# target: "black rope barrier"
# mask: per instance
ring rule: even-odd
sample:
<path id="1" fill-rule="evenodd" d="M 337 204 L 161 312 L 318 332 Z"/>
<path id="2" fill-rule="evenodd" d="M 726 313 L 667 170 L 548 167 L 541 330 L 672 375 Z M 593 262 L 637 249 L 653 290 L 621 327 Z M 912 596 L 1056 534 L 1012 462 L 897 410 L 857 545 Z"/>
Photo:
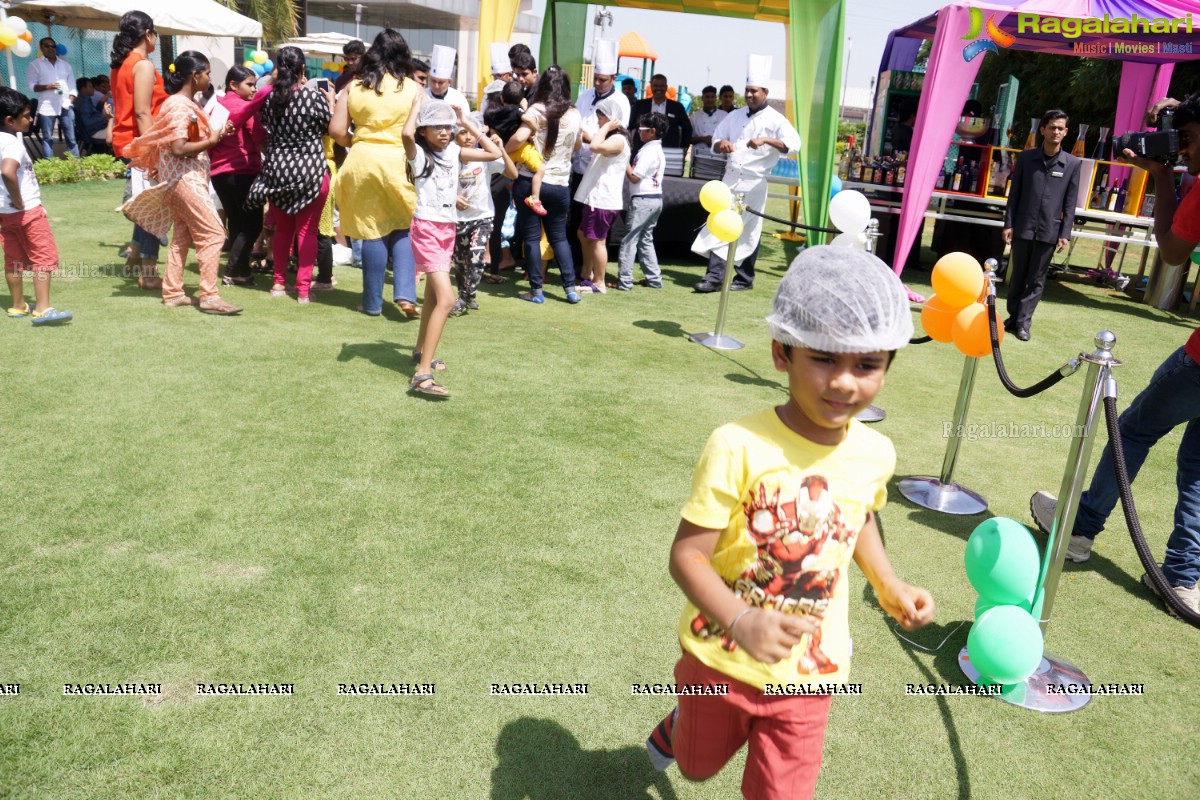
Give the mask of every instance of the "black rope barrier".
<path id="1" fill-rule="evenodd" d="M 793 228 L 798 228 L 811 231 L 830 233 L 837 234 L 842 232 L 837 229 L 805 225 L 768 215 L 754 210 L 750 208 L 745 208 L 747 212 L 768 220 L 787 225 Z"/>
<path id="2" fill-rule="evenodd" d="M 992 349 L 992 353 L 999 377 L 1004 388 L 1016 397 L 1025 398 L 1034 396 L 1052 387 L 1075 371 L 1074 365 L 1069 362 L 1037 383 L 1027 388 L 1020 388 L 1011 381 L 1005 369 L 999 345 L 997 323 L 995 308 L 995 296 L 990 293 L 986 301 Z"/>
<path id="3" fill-rule="evenodd" d="M 1183 603 L 1166 580 L 1145 539 L 1135 508 L 1121 438 L 1115 397 L 1107 396 L 1103 398 L 1106 424 L 1123 514 L 1139 559 L 1148 576 L 1166 605 L 1185 621 L 1194 626 L 1200 627 L 1200 616 Z"/>

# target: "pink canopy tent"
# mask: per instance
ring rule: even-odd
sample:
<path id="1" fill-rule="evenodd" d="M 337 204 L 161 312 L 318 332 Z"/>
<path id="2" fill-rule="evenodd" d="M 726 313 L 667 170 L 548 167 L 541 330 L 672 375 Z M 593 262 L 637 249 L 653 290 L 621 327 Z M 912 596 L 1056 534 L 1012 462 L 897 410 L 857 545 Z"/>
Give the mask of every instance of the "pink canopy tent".
<path id="1" fill-rule="evenodd" d="M 1085 33 L 1070 39 L 1058 33 L 1018 33 L 1018 14 L 1036 14 L 1043 18 L 1131 18 L 1181 18 L 1191 13 L 1200 29 L 1200 0 L 1027 0 L 1016 7 L 978 2 L 950 5 L 894 33 L 891 42 L 902 37 L 933 40 L 922 94 L 937 101 L 920 103 L 915 124 L 895 249 L 894 270 L 899 274 L 915 241 L 963 105 L 975 80 L 982 57 L 967 61 L 964 55 L 965 36 L 972 27 L 972 8 L 977 9 L 1005 34 L 1015 38 L 1008 48 L 1076 56 L 1075 43 L 1083 46 L 1100 41 L 1133 43 L 1170 42 L 1183 46 L 1197 41 L 1197 34 L 1145 32 L 1127 33 Z M 1110 54 L 1086 56 L 1124 60 L 1113 134 L 1143 129 L 1143 115 L 1151 101 L 1165 95 L 1175 61 L 1200 58 L 1200 47 L 1192 46 L 1194 53 Z M 888 69 L 896 56 L 889 45 L 882 69 Z"/>

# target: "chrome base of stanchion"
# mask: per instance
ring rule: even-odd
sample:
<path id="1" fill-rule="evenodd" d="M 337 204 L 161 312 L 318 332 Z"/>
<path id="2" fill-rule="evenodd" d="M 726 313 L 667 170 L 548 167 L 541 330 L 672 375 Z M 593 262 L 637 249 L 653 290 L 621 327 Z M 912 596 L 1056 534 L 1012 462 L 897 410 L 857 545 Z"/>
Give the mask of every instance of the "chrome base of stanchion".
<path id="1" fill-rule="evenodd" d="M 898 487 L 902 495 L 911 502 L 928 509 L 956 515 L 969 515 L 981 513 L 988 508 L 988 501 L 977 493 L 955 483 L 943 484 L 939 479 L 932 477 L 911 477 L 900 480 Z"/>
<path id="2" fill-rule="evenodd" d="M 997 697 L 1011 704 L 1043 713 L 1062 713 L 1080 710 L 1091 701 L 1090 681 L 1074 664 L 1046 654 L 1032 675 L 1023 682 L 1005 686 Z M 959 652 L 958 663 L 965 676 L 974 684 L 980 684 L 980 674 L 971 663 L 966 647 Z"/>
<path id="3" fill-rule="evenodd" d="M 870 404 L 868 407 L 854 417 L 859 421 L 865 423 L 873 423 L 881 421 L 886 418 L 886 412 L 881 408 Z"/>
<path id="4" fill-rule="evenodd" d="M 718 334 L 713 332 L 690 334 L 688 338 L 692 341 L 713 349 L 726 350 L 736 350 L 745 347 L 744 343 L 728 335 Z"/>

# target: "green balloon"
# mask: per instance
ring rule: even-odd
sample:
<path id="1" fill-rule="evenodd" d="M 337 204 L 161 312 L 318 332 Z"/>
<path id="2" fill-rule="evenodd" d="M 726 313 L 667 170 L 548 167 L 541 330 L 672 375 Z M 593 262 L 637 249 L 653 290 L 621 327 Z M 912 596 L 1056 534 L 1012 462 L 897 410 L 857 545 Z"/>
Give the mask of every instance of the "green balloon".
<path id="1" fill-rule="evenodd" d="M 1000 605 L 1004 605 L 982 597 L 979 597 L 975 605 L 975 619 L 977 620 L 987 611 Z M 1030 598 L 1016 604 L 1012 604 L 1026 611 L 1032 611 L 1032 599 Z"/>
<path id="2" fill-rule="evenodd" d="M 1025 603 L 1032 596 L 1037 583 L 1040 566 L 1038 547 L 1031 533 L 1021 524 L 1009 518 L 995 517 L 980 523 L 973 532 L 966 546 L 964 562 L 969 581 L 982 599 L 987 599 L 993 605 L 1017 605 Z"/>
<path id="3" fill-rule="evenodd" d="M 1037 669 L 1043 654 L 1043 637 L 1037 622 L 1029 612 L 1014 605 L 1002 605 L 989 609 L 976 620 L 968 636 L 967 649 L 972 664 L 987 681 L 1006 685 L 1022 682 Z"/>

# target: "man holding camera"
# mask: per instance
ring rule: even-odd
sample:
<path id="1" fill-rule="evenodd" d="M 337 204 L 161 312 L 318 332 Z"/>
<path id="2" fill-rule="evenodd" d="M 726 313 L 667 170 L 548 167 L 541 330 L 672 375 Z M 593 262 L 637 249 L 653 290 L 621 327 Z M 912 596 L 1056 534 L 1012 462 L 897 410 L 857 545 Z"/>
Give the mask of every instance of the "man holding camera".
<path id="1" fill-rule="evenodd" d="M 1039 127 L 1043 146 L 1019 154 L 1014 165 L 1003 230 L 1004 243 L 1011 244 L 1011 279 L 1007 297 L 1008 318 L 1003 327 L 1022 341 L 1029 341 L 1031 319 L 1044 290 L 1047 273 L 1053 254 L 1067 245 L 1073 227 L 1081 160 L 1062 149 L 1061 144 L 1067 132 L 1068 116 L 1063 110 L 1053 109 L 1044 114 Z"/>
<path id="2" fill-rule="evenodd" d="M 1179 493 L 1174 515 L 1174 528 L 1168 540 L 1162 572 L 1183 607 L 1200 616 L 1200 448 L 1200 328 L 1195 329 L 1184 346 L 1176 350 L 1157 369 L 1148 385 L 1119 417 L 1119 430 L 1130 481 L 1134 481 L 1152 446 L 1179 425 L 1186 424 L 1177 455 L 1177 485 Z M 1137 156 L 1132 149 L 1123 150 L 1124 159 L 1148 172 L 1156 189 L 1155 235 L 1162 260 L 1170 266 L 1185 263 L 1200 242 L 1200 191 L 1194 187 L 1177 203 L 1172 164 Z M 1082 495 L 1066 557 L 1079 564 L 1089 559 L 1094 541 L 1119 498 L 1110 445 L 1106 445 L 1087 491 Z M 1164 108 L 1173 108 L 1179 159 L 1192 177 L 1200 174 L 1200 92 L 1180 103 L 1169 98 L 1156 104 L 1151 113 L 1155 119 Z M 1031 511 L 1040 528 L 1048 530 L 1053 521 L 1056 499 L 1046 492 L 1038 492 L 1031 500 Z M 1153 593 L 1158 591 L 1145 574 L 1141 580 Z"/>

